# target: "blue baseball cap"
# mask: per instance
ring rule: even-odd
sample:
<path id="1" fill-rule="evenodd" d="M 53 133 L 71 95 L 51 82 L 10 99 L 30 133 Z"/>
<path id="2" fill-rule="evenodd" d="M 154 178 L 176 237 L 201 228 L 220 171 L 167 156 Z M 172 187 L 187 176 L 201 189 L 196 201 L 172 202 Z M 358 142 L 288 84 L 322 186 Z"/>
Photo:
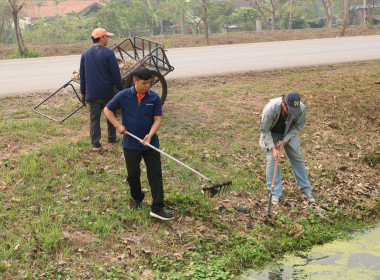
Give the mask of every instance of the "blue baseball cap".
<path id="1" fill-rule="evenodd" d="M 297 115 L 301 113 L 301 110 L 300 105 L 301 99 L 300 95 L 296 92 L 288 92 L 284 97 L 284 102 L 285 102 L 290 113 L 290 114 L 295 115 Z"/>

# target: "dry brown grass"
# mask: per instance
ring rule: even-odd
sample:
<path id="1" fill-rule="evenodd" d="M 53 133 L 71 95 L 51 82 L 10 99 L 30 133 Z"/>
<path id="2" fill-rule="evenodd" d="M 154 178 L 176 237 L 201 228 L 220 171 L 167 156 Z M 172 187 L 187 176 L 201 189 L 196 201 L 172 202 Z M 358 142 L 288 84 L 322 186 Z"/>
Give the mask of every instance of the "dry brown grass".
<path id="1" fill-rule="evenodd" d="M 325 27 L 320 29 L 285 30 L 254 32 L 244 32 L 218 33 L 209 35 L 210 45 L 236 44 L 278 41 L 295 40 L 337 37 L 340 31 L 339 28 L 326 29 Z M 45 56 L 55 56 L 81 54 L 87 48 L 92 44 L 90 39 L 89 41 L 67 42 L 44 44 L 27 44 L 28 47 L 39 51 Z M 148 38 L 165 45 L 166 48 L 173 47 L 177 48 L 201 46 L 205 45 L 205 41 L 203 35 L 191 36 L 193 35 L 181 35 L 167 36 L 162 35 Z M 358 27 L 350 27 L 346 29 L 345 36 L 362 36 L 379 34 L 380 26 L 360 26 Z M 2 44 L 0 47 L 0 59 L 8 59 L 17 47 L 15 44 Z M 122 39 L 113 39 L 110 44 L 121 42 Z"/>

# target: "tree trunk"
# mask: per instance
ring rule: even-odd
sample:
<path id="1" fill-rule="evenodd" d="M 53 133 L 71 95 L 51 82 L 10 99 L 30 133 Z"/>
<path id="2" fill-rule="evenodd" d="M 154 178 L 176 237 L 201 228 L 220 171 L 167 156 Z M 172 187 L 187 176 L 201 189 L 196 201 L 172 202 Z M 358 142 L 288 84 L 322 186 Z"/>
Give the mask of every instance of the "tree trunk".
<path id="1" fill-rule="evenodd" d="M 185 33 L 185 22 L 184 11 L 182 7 L 181 10 L 181 34 L 184 35 Z"/>
<path id="2" fill-rule="evenodd" d="M 292 25 L 293 23 L 293 15 L 297 4 L 297 0 L 290 0 L 290 4 L 289 19 L 288 28 L 290 31 L 293 27 Z"/>
<path id="3" fill-rule="evenodd" d="M 342 30 L 341 28 L 340 35 L 338 36 L 343 37 L 345 32 L 347 22 L 348 12 L 348 0 L 344 0 L 344 17 L 342 25 Z"/>
<path id="4" fill-rule="evenodd" d="M 280 0 L 270 0 L 270 2 L 272 9 L 270 12 L 272 13 L 272 23 L 271 30 L 274 31 L 276 26 L 276 14 L 277 8 L 279 1 Z"/>
<path id="5" fill-rule="evenodd" d="M 333 27 L 332 26 L 331 19 L 331 1 L 329 0 L 322 0 L 323 5 L 325 10 L 327 19 L 326 22 L 326 26 L 324 27 L 329 28 Z"/>
<path id="6" fill-rule="evenodd" d="M 17 8 L 16 3 L 9 0 L 12 10 L 12 17 L 16 34 L 16 38 L 18 46 L 20 52 L 23 53 L 25 49 L 24 41 L 23 40 L 19 23 L 18 18 L 18 13 L 22 8 L 25 2 L 24 2 L 18 7 Z"/>
<path id="7" fill-rule="evenodd" d="M 347 23 L 348 11 L 348 0 L 344 0 L 344 19 L 343 17 L 342 27 L 340 32 L 339 37 L 343 37 L 344 35 Z"/>
<path id="8" fill-rule="evenodd" d="M 203 23 L 204 31 L 205 41 L 208 46 L 209 44 L 208 27 L 207 18 L 207 0 L 202 0 L 203 10 Z"/>
<path id="9" fill-rule="evenodd" d="M 370 1 L 369 2 L 367 8 L 368 13 L 367 20 L 368 18 L 368 22 L 371 26 L 373 23 L 373 18 L 372 13 L 374 6 L 374 0 Z M 372 3 L 372 8 L 371 6 Z"/>

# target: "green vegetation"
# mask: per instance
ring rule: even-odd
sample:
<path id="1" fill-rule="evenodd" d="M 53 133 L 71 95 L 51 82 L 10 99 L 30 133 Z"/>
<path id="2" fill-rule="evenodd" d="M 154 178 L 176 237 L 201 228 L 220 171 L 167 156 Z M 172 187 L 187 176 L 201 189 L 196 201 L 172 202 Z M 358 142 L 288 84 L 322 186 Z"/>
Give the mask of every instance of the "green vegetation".
<path id="1" fill-rule="evenodd" d="M 159 135 L 162 149 L 216 181 L 233 180 L 233 185 L 226 192 L 212 198 L 202 195 L 201 189 L 207 182 L 169 159 L 162 157 L 166 204 L 175 210 L 176 219 L 169 222 L 162 222 L 149 217 L 150 193 L 148 193 L 141 209 L 134 211 L 128 209 L 129 191 L 126 181 L 126 170 L 121 147 L 112 148 L 103 154 L 92 153 L 88 133 L 88 106 L 60 125 L 36 114 L 31 109 L 46 97 L 41 94 L 0 99 L 0 279 L 155 279 L 236 279 L 241 272 L 249 268 L 261 267 L 288 252 L 306 251 L 315 245 L 341 238 L 347 238 L 351 232 L 363 229 L 379 221 L 379 168 L 375 165 L 379 144 L 379 118 L 377 105 L 380 101 L 378 81 L 380 77 L 380 61 L 367 62 L 256 73 L 235 74 L 205 78 L 169 80 L 169 96 L 163 108 L 164 116 Z M 284 190 L 279 206 L 273 209 L 273 219 L 268 219 L 266 209 L 268 201 L 265 185 L 265 157 L 258 144 L 261 111 L 268 99 L 284 94 L 289 90 L 299 91 L 307 108 L 307 123 L 301 135 L 303 151 L 317 204 L 309 204 L 295 185 L 288 161 L 283 158 L 280 163 Z M 63 114 L 58 108 L 71 108 L 68 103 L 76 101 L 65 94 L 55 96 L 50 105 L 42 108 L 46 114 Z M 142 185 L 149 190 L 145 168 L 142 164 Z"/>
<path id="2" fill-rule="evenodd" d="M 22 49 L 18 48 L 17 48 L 11 56 L 13 58 L 26 58 L 39 57 L 43 55 L 37 50 L 31 49 L 26 47 Z"/>

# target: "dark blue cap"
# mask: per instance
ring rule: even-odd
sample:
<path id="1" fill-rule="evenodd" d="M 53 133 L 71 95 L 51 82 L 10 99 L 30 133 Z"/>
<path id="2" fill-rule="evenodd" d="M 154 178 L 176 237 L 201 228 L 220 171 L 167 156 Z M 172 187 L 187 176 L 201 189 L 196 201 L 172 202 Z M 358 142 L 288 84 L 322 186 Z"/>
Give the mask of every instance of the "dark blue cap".
<path id="1" fill-rule="evenodd" d="M 284 100 L 291 115 L 292 114 L 297 115 L 301 113 L 300 102 L 301 104 L 301 99 L 300 95 L 296 92 L 289 92 L 284 96 Z"/>

